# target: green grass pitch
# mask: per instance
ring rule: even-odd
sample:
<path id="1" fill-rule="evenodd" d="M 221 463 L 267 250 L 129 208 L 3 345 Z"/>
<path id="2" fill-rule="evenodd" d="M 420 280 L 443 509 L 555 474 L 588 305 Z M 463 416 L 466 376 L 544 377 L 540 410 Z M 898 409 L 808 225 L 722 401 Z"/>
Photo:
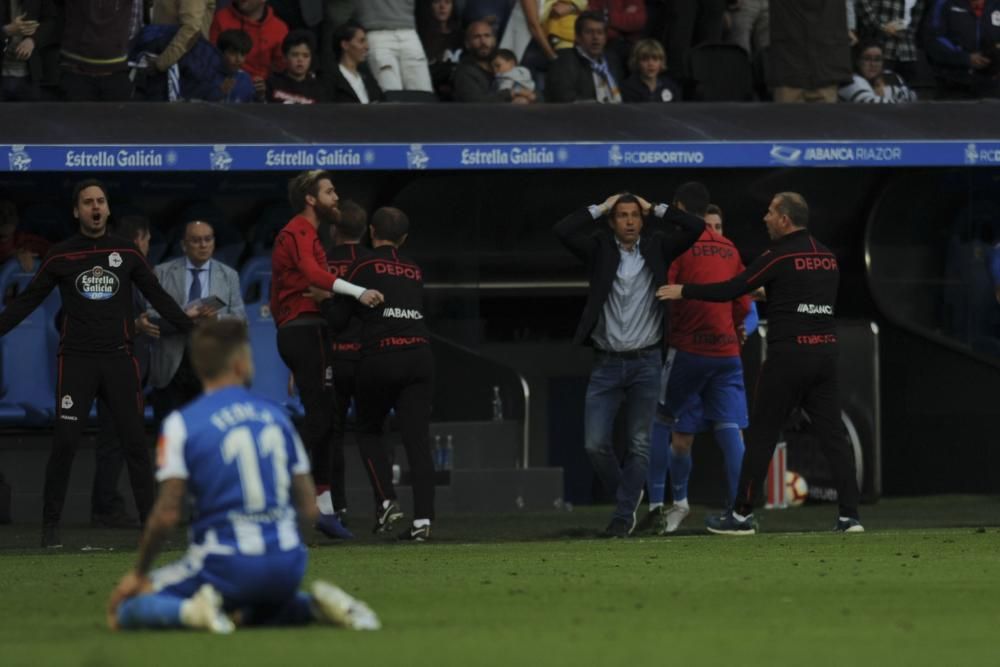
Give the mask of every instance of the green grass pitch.
<path id="1" fill-rule="evenodd" d="M 353 544 L 312 548 L 307 579 L 328 578 L 371 604 L 383 619 L 384 629 L 370 634 L 325 628 L 241 630 L 227 638 L 187 632 L 111 633 L 104 628 L 103 607 L 109 590 L 135 557 L 127 545 L 135 536 L 69 529 L 65 553 L 49 554 L 30 548 L 37 536 L 35 526 L 0 527 L 0 665 L 168 665 L 176 667 L 207 665 L 456 665 L 574 665 L 772 665 L 782 667 L 805 665 L 1000 665 L 1000 503 L 995 498 L 947 500 L 950 511 L 940 509 L 941 500 L 886 501 L 866 510 L 867 534 L 837 535 L 825 531 L 832 515 L 830 506 L 760 514 L 764 533 L 750 538 L 711 537 L 696 531 L 703 512 L 694 511 L 684 534 L 669 538 L 645 537 L 614 541 L 591 539 L 606 518 L 607 508 L 588 508 L 571 513 L 442 518 L 436 543 L 397 546 L 366 537 Z M 114 551 L 80 551 L 90 542 L 114 546 Z M 176 549 L 161 556 L 160 564 L 177 557 Z"/>

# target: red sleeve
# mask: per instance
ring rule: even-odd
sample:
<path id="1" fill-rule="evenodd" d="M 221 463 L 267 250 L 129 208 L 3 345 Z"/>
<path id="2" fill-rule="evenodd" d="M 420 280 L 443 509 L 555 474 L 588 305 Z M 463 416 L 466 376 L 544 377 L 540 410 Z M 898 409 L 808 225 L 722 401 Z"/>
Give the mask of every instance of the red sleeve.
<path id="1" fill-rule="evenodd" d="M 222 31 L 221 20 L 220 22 L 221 14 L 216 12 L 211 25 L 209 39 L 212 44 L 215 45 L 219 35 Z"/>
<path id="2" fill-rule="evenodd" d="M 321 263 L 317 260 L 315 252 L 315 244 L 319 242 L 315 233 L 304 230 L 295 232 L 291 235 L 294 240 L 294 251 L 297 257 L 298 268 L 312 286 L 326 290 L 330 290 L 337 277 L 326 269 L 325 262 Z"/>
<path id="3" fill-rule="evenodd" d="M 286 68 L 286 64 L 282 49 L 283 42 L 288 33 L 288 28 L 282 25 L 278 33 L 279 38 L 275 43 L 272 53 L 270 68 L 271 72 L 283 72 Z"/>

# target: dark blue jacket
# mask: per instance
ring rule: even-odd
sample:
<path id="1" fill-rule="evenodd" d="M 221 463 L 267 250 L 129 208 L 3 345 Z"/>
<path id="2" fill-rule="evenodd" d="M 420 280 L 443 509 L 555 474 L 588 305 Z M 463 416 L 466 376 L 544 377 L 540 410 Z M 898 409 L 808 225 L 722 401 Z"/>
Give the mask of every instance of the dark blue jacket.
<path id="1" fill-rule="evenodd" d="M 927 33 L 925 46 L 928 57 L 938 76 L 955 83 L 972 84 L 990 80 L 997 75 L 997 60 L 1000 55 L 1000 0 L 987 0 L 981 17 L 975 17 L 968 0 L 935 0 L 929 13 L 926 27 Z M 970 66 L 970 55 L 976 52 L 991 58 L 994 64 L 985 70 L 972 70 Z"/>
<path id="2" fill-rule="evenodd" d="M 177 64 L 180 69 L 180 93 L 183 98 L 211 101 L 221 101 L 222 97 L 221 84 L 226 75 L 223 69 L 222 56 L 216 47 L 199 35 L 197 40 L 189 50 L 180 59 Z M 179 26 L 175 25 L 148 25 L 143 28 L 132 47 L 130 59 L 136 60 L 142 52 L 161 53 L 172 40 Z M 164 95 L 162 99 L 166 99 L 165 90 L 166 74 L 162 74 Z M 152 77 L 159 81 L 158 73 L 151 73 Z"/>

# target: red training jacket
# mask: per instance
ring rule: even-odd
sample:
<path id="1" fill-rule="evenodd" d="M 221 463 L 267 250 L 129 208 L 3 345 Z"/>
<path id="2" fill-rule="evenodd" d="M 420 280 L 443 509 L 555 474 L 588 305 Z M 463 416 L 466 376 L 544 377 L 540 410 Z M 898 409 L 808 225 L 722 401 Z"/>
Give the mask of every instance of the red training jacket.
<path id="1" fill-rule="evenodd" d="M 740 348 L 737 328 L 743 321 L 750 309 L 750 297 L 745 295 L 730 302 L 717 303 L 692 300 L 679 300 L 671 303 L 670 316 L 669 345 L 685 352 L 712 357 L 739 356 Z M 668 283 L 673 284 L 698 284 L 728 281 L 744 270 L 738 251 L 730 240 L 706 228 L 694 245 L 672 262 L 668 272 Z"/>
<path id="2" fill-rule="evenodd" d="M 319 314 L 319 309 L 315 301 L 302 295 L 310 285 L 330 291 L 337 277 L 327 270 L 327 258 L 315 228 L 304 216 L 296 215 L 276 236 L 272 257 L 272 277 L 270 306 L 276 326 L 280 326 L 305 314 Z"/>

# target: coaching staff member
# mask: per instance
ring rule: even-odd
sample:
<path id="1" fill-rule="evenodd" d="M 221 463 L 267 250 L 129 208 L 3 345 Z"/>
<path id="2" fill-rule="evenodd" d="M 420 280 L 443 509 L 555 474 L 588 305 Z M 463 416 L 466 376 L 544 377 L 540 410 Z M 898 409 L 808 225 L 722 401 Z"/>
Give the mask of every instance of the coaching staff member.
<path id="1" fill-rule="evenodd" d="M 333 337 L 332 351 L 334 386 L 336 402 L 333 418 L 331 461 L 332 465 L 331 478 L 332 509 L 342 523 L 346 525 L 347 504 L 345 478 L 344 440 L 347 416 L 350 404 L 356 393 L 356 376 L 361 347 L 361 320 L 352 316 L 347 326 Z M 368 228 L 366 211 L 354 201 L 345 201 L 340 204 L 340 219 L 333 225 L 332 246 L 327 253 L 327 263 L 329 271 L 339 277 L 344 277 L 352 265 L 371 254 L 371 249 L 362 243 Z"/>
<path id="2" fill-rule="evenodd" d="M 362 320 L 360 358 L 357 377 L 358 440 L 365 466 L 376 495 L 376 523 L 373 532 L 387 532 L 402 516 L 393 485 L 389 460 L 381 439 L 383 424 L 390 410 L 394 407 L 412 477 L 414 513 L 413 525 L 398 536 L 403 541 L 427 541 L 434 516 L 434 481 L 429 436 L 434 367 L 427 326 L 424 321 L 422 270 L 413 261 L 399 254 L 398 249 L 407 239 L 409 224 L 406 214 L 396 208 L 382 207 L 373 214 L 370 229 L 373 250 L 371 256 L 357 260 L 347 274 L 349 280 L 371 285 L 385 295 L 385 304 L 375 309 L 359 308 L 356 303 L 339 298 L 323 301 L 323 309 L 335 331 L 342 330 L 353 314 Z"/>
<path id="3" fill-rule="evenodd" d="M 587 388 L 584 416 L 584 447 L 605 488 L 616 494 L 616 507 L 604 534 L 609 537 L 627 537 L 635 529 L 635 512 L 640 502 L 648 465 L 651 426 L 660 389 L 664 307 L 653 297 L 657 286 L 665 279 L 670 262 L 689 248 L 703 232 L 704 222 L 699 218 L 664 204 L 653 207 L 640 197 L 626 193 L 609 196 L 604 203 L 579 210 L 556 224 L 554 231 L 559 240 L 588 266 L 590 283 L 586 304 L 573 341 L 594 346 L 595 358 Z M 624 401 L 628 448 L 624 463 L 620 466 L 611 441 L 615 416 Z M 675 222 L 683 228 L 680 233 L 668 229 L 660 220 Z M 655 219 L 646 225 L 650 212 Z"/>
<path id="4" fill-rule="evenodd" d="M 325 253 L 317 231 L 321 224 L 331 224 L 339 218 L 338 199 L 329 171 L 314 170 L 301 173 L 289 181 L 289 197 L 293 210 L 300 211 L 277 235 L 272 256 L 272 281 L 270 306 L 276 326 L 279 355 L 290 370 L 299 389 L 305 413 L 300 433 L 312 461 L 320 518 L 316 526 L 329 537 L 344 537 L 343 528 L 323 498 L 330 490 L 330 446 L 335 403 L 330 332 L 316 302 L 305 294 L 310 286 L 349 296 L 372 308 L 383 301 L 381 293 L 360 287 L 329 272 Z"/>
<path id="5" fill-rule="evenodd" d="M 136 285 L 152 305 L 180 331 L 189 332 L 194 324 L 159 284 L 141 252 L 131 241 L 107 234 L 107 222 L 110 212 L 106 188 L 97 180 L 83 180 L 73 190 L 73 215 L 79 222 L 79 233 L 51 248 L 30 286 L 0 314 L 0 335 L 5 335 L 40 304 L 54 288 L 59 287 L 64 312 L 58 354 L 59 365 L 52 453 L 47 464 L 44 491 L 42 547 L 61 547 L 57 527 L 65 499 L 72 464 L 81 433 L 96 395 L 104 399 L 110 411 L 123 447 L 140 520 L 144 522 L 153 504 L 154 483 L 149 452 L 144 439 L 142 388 L 138 365 L 133 354 L 135 327 L 132 286 Z"/>
<path id="6" fill-rule="evenodd" d="M 754 502 L 765 477 L 781 428 L 794 408 L 800 405 L 809 415 L 835 477 L 840 508 L 835 530 L 846 532 L 864 532 L 859 518 L 855 463 L 840 416 L 837 369 L 838 352 L 834 313 L 840 275 L 835 255 L 807 232 L 809 210 L 805 199 L 799 193 L 785 192 L 774 195 L 764 219 L 772 245 L 742 273 L 729 281 L 709 284 L 666 285 L 657 290 L 658 298 L 667 300 L 681 298 L 725 302 L 764 286 L 768 302 L 768 355 L 760 374 L 752 401 L 750 425 L 745 434 L 746 443 L 735 508 L 705 520 L 709 531 L 720 534 L 747 535 L 757 532 L 752 517 Z"/>

